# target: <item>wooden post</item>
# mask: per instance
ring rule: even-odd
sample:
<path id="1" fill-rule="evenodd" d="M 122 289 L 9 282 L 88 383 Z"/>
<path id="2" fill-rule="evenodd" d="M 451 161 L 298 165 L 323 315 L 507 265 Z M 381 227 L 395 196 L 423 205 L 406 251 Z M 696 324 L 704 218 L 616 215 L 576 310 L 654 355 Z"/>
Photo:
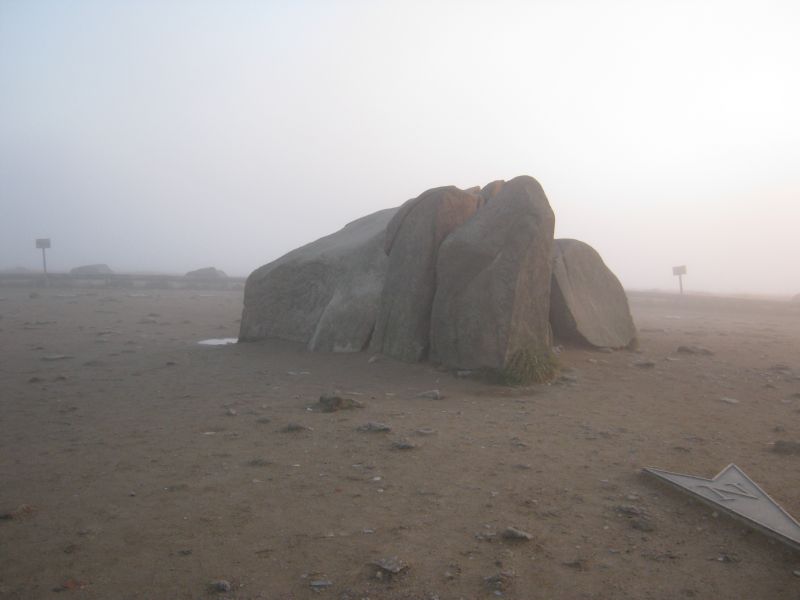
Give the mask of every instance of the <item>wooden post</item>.
<path id="1" fill-rule="evenodd" d="M 686 274 L 687 270 L 685 265 L 680 265 L 682 266 L 677 266 L 673 267 L 673 275 L 678 276 L 679 280 L 679 284 L 680 294 L 683 295 L 683 287 L 682 278 L 684 274 Z"/>
<path id="2" fill-rule="evenodd" d="M 50 247 L 51 243 L 49 238 L 42 238 L 36 240 L 36 248 L 40 248 L 42 251 L 43 270 L 45 287 L 49 287 L 48 273 L 47 275 L 46 253 L 46 249 Z"/>

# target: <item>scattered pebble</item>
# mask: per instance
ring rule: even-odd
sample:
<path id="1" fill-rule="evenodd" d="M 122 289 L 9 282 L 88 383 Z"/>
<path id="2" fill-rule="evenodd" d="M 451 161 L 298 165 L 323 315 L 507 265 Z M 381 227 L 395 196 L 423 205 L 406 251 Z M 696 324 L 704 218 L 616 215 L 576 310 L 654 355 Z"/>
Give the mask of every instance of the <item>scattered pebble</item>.
<path id="1" fill-rule="evenodd" d="M 408 570 L 409 565 L 395 556 L 393 557 L 382 558 L 371 562 L 370 566 L 376 567 L 375 577 L 378 579 L 382 579 L 385 577 L 392 577 Z"/>
<path id="2" fill-rule="evenodd" d="M 698 346 L 686 346 L 682 345 L 677 348 L 678 353 L 694 355 L 704 355 L 709 356 L 714 354 L 712 351 L 706 348 Z"/>
<path id="3" fill-rule="evenodd" d="M 315 590 L 324 589 L 332 586 L 333 582 L 329 580 L 323 579 L 316 580 L 312 580 L 309 584 L 310 587 Z"/>
<path id="4" fill-rule="evenodd" d="M 647 515 L 645 510 L 634 505 L 629 505 L 619 505 L 613 508 L 618 514 L 623 515 L 629 517 L 646 517 Z"/>
<path id="5" fill-rule="evenodd" d="M 800 455 L 800 442 L 787 440 L 779 440 L 773 443 L 772 451 L 779 454 L 788 455 Z"/>
<path id="6" fill-rule="evenodd" d="M 433 389 L 417 394 L 417 397 L 421 398 L 425 398 L 437 400 L 444 398 L 438 389 Z"/>
<path id="7" fill-rule="evenodd" d="M 220 593 L 229 592 L 233 589 L 230 582 L 226 580 L 215 580 L 210 583 L 209 586 L 212 590 Z"/>
<path id="8" fill-rule="evenodd" d="M 283 428 L 283 432 L 293 433 L 298 432 L 311 431 L 311 428 L 298 423 L 289 423 Z"/>
<path id="9" fill-rule="evenodd" d="M 515 576 L 514 571 L 502 571 L 498 573 L 484 578 L 484 582 L 488 587 L 496 592 L 502 592 L 508 590 L 513 583 Z"/>
<path id="10" fill-rule="evenodd" d="M 15 509 L 8 511 L 0 511 L 0 520 L 8 520 L 31 516 L 36 513 L 37 509 L 33 506 L 26 504 L 22 504 Z"/>
<path id="11" fill-rule="evenodd" d="M 225 414 L 228 416 L 236 416 L 238 413 L 235 409 L 231 408 L 227 408 Z"/>
<path id="12" fill-rule="evenodd" d="M 322 395 L 318 401 L 317 408 L 323 412 L 329 413 L 348 409 L 363 408 L 363 404 L 351 398 L 347 398 L 336 395 Z"/>
<path id="13" fill-rule="evenodd" d="M 427 436 L 436 434 L 436 430 L 431 428 L 425 427 L 415 430 L 416 435 Z"/>
<path id="14" fill-rule="evenodd" d="M 633 366 L 644 369 L 648 369 L 653 368 L 656 366 L 655 362 L 654 362 L 650 360 L 641 360 L 643 361 L 638 361 L 634 363 L 633 362 Z"/>
<path id="15" fill-rule="evenodd" d="M 391 427 L 383 423 L 377 422 L 369 422 L 356 428 L 358 432 L 391 432 Z"/>
<path id="16" fill-rule="evenodd" d="M 392 449 L 397 450 L 408 450 L 413 449 L 417 447 L 414 443 L 404 439 L 396 441 L 392 443 Z"/>
<path id="17" fill-rule="evenodd" d="M 719 399 L 724 403 L 731 404 L 738 404 L 739 400 L 732 398 L 727 397 L 723 397 Z"/>
<path id="18" fill-rule="evenodd" d="M 507 540 L 518 541 L 528 541 L 534 538 L 531 534 L 519 529 L 512 526 L 508 526 L 501 534 L 503 538 Z"/>
<path id="19" fill-rule="evenodd" d="M 81 590 L 85 588 L 89 585 L 88 582 L 71 578 L 65 581 L 58 587 L 52 590 L 58 592 L 66 590 L 69 591 Z"/>
<path id="20" fill-rule="evenodd" d="M 636 530 L 644 532 L 651 532 L 655 530 L 655 526 L 651 522 L 645 518 L 633 518 L 630 522 L 631 527 Z"/>
<path id="21" fill-rule="evenodd" d="M 721 553 L 716 559 L 718 562 L 729 563 L 739 563 L 741 560 L 736 554 Z"/>
<path id="22" fill-rule="evenodd" d="M 578 558 L 572 561 L 561 563 L 565 566 L 579 571 L 585 571 L 589 568 L 585 559 Z"/>
<path id="23" fill-rule="evenodd" d="M 52 355 L 46 355 L 41 357 L 41 361 L 52 361 L 67 360 L 75 357 L 71 355 L 59 354 Z"/>

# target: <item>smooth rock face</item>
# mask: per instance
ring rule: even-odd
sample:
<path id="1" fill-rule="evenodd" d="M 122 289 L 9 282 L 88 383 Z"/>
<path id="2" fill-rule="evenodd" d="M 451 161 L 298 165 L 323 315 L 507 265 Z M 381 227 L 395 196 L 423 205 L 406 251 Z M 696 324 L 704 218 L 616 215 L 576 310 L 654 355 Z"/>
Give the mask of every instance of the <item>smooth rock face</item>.
<path id="1" fill-rule="evenodd" d="M 268 338 L 276 338 L 305 343 L 310 350 L 337 351 L 360 351 L 366 347 L 373 331 L 388 261 L 384 248 L 386 226 L 398 209 L 387 209 L 356 220 L 337 232 L 295 250 L 253 272 L 246 281 L 243 314 L 240 329 L 240 342 Z"/>
<path id="2" fill-rule="evenodd" d="M 627 297 L 620 282 L 604 263 L 599 254 L 589 245 L 576 240 L 560 239 L 555 241 L 550 316 L 554 336 L 558 339 L 592 345 L 598 347 L 621 348 L 629 346 L 636 339 L 636 331 L 630 311 Z"/>
<path id="3" fill-rule="evenodd" d="M 197 279 L 222 279 L 227 278 L 226 273 L 213 267 L 206 267 L 200 269 L 194 270 L 186 273 L 185 277 Z"/>
<path id="4" fill-rule="evenodd" d="M 436 266 L 439 247 L 448 235 L 472 217 L 484 201 L 480 195 L 449 186 L 430 190 L 402 205 L 387 227 L 385 247 L 388 258 L 388 268 L 372 343 L 371 350 L 411 363 L 426 359 L 429 347 L 431 310 L 436 286 Z"/>
<path id="5" fill-rule="evenodd" d="M 91 265 L 85 265 L 73 268 L 70 272 L 71 275 L 106 275 L 113 274 L 112 269 L 106 264 L 93 264 Z"/>
<path id="6" fill-rule="evenodd" d="M 551 251 L 555 218 L 540 184 L 532 177 L 522 176 L 504 183 L 476 215 L 442 242 L 436 267 L 437 279 L 431 322 L 431 359 L 446 365 L 461 368 L 488 368 L 502 370 L 521 352 L 549 353 L 551 344 L 549 316 L 551 268 Z"/>

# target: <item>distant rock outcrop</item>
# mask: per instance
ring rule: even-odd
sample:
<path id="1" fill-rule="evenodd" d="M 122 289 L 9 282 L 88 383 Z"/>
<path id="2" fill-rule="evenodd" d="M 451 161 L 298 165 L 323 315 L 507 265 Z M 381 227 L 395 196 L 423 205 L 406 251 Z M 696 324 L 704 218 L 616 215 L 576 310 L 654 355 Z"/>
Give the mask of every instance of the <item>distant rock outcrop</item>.
<path id="1" fill-rule="evenodd" d="M 109 275 L 114 274 L 113 270 L 106 264 L 92 264 L 90 265 L 85 265 L 76 267 L 70 270 L 70 275 Z"/>
<path id="2" fill-rule="evenodd" d="M 599 346 L 620 347 L 629 345 L 636 335 L 625 295 L 617 280 L 590 246 L 570 240 L 559 241 L 554 257 L 553 236 L 555 217 L 543 190 L 535 179 L 523 175 L 507 182 L 495 181 L 482 188 L 459 189 L 453 186 L 430 189 L 396 209 L 380 211 L 353 222 L 337 232 L 291 252 L 253 272 L 246 282 L 240 341 L 275 338 L 300 342 L 312 350 L 359 351 L 366 349 L 411 362 L 429 359 L 450 368 L 477 369 L 500 373 L 505 381 L 519 382 L 544 379 L 552 374 L 552 328 L 564 337 Z"/>
<path id="3" fill-rule="evenodd" d="M 221 270 L 211 267 L 205 267 L 185 273 L 185 277 L 195 279 L 227 279 L 227 274 Z"/>
<path id="4" fill-rule="evenodd" d="M 552 286 L 550 309 L 550 319 L 555 337 L 560 340 L 587 344 L 598 347 L 621 348 L 629 346 L 636 338 L 636 331 L 630 311 L 627 297 L 622 286 L 616 277 L 607 267 L 598 253 L 589 245 L 573 239 L 557 239 L 554 246 Z"/>
<path id="5" fill-rule="evenodd" d="M 245 288 L 244 307 L 240 329 L 240 340 L 248 341 L 266 338 L 276 338 L 305 343 L 310 350 L 345 351 L 359 351 L 365 349 L 371 337 L 376 320 L 388 262 L 384 249 L 386 226 L 398 209 L 388 209 L 369 215 L 349 224 L 339 231 L 295 250 L 253 272 L 248 278 Z"/>
<path id="6" fill-rule="evenodd" d="M 548 322 L 550 296 L 551 250 L 555 218 L 543 190 L 535 179 L 523 175 L 507 182 L 473 218 L 447 238 L 440 249 L 437 265 L 436 296 L 433 304 L 431 338 L 431 359 L 447 365 L 468 369 L 483 368 L 503 370 L 521 360 L 523 355 L 549 354 L 551 343 L 550 328 Z"/>

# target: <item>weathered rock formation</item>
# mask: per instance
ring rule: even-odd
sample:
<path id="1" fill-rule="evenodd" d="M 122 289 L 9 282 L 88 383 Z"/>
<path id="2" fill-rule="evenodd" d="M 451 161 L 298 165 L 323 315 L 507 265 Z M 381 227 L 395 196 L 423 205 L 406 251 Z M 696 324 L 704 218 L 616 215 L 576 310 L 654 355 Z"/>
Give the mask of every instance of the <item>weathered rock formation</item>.
<path id="1" fill-rule="evenodd" d="M 621 348 L 629 346 L 635 339 L 636 333 L 627 298 L 622 286 L 616 277 L 607 267 L 598 253 L 590 246 L 580 241 L 569 239 L 557 239 L 554 245 L 552 288 L 550 307 L 550 319 L 555 337 L 560 340 L 587 344 L 598 347 Z"/>
<path id="2" fill-rule="evenodd" d="M 551 342 L 549 319 L 551 251 L 555 218 L 539 182 L 524 175 L 505 183 L 477 214 L 445 240 L 440 250 L 437 265 L 436 293 L 431 320 L 431 357 L 434 361 L 461 368 L 487 368 L 501 370 L 519 358 L 519 353 L 549 353 Z"/>
<path id="3" fill-rule="evenodd" d="M 195 279 L 227 279 L 227 274 L 221 270 L 211 267 L 205 267 L 185 273 L 185 277 Z"/>
<path id="4" fill-rule="evenodd" d="M 382 293 L 376 326 L 370 350 L 410 362 L 420 361 L 427 357 L 431 332 L 431 310 L 436 289 L 436 267 L 439 248 L 446 237 L 473 216 L 483 202 L 482 196 L 450 186 L 430 190 L 402 205 L 386 228 L 385 250 L 388 255 L 388 270 Z"/>
<path id="5" fill-rule="evenodd" d="M 70 270 L 70 275 L 109 275 L 113 274 L 112 269 L 106 264 L 92 264 L 90 265 L 85 265 L 74 268 Z"/>
<path id="6" fill-rule="evenodd" d="M 608 347 L 627 347 L 636 335 L 623 288 L 592 248 L 569 239 L 553 244 L 554 214 L 538 181 L 523 175 L 507 182 L 497 180 L 480 189 L 461 190 L 452 186 L 432 189 L 396 208 L 381 211 L 352 222 L 340 231 L 295 250 L 253 272 L 246 282 L 240 341 L 275 338 L 305 343 L 310 350 L 357 351 L 367 349 L 410 362 L 429 359 L 449 367 L 490 370 L 501 373 L 510 381 L 523 381 L 549 371 L 553 331 L 562 339 Z"/>
<path id="7" fill-rule="evenodd" d="M 305 343 L 312 350 L 341 351 L 361 351 L 367 346 L 374 328 L 388 263 L 384 248 L 386 227 L 397 209 L 387 209 L 364 217 L 349 224 L 339 231 L 295 250 L 253 272 L 246 281 L 243 314 L 240 329 L 240 340 L 248 341 L 266 338 L 277 338 Z"/>

